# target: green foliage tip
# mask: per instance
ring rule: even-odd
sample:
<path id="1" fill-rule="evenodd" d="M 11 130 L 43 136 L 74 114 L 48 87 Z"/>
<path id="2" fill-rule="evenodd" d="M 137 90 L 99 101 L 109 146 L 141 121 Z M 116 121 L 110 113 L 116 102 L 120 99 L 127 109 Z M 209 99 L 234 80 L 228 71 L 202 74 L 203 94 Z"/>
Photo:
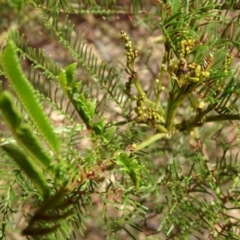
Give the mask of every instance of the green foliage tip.
<path id="1" fill-rule="evenodd" d="M 3 51 L 0 59 L 3 70 L 8 79 L 15 91 L 18 98 L 31 119 L 39 131 L 41 135 L 47 143 L 51 150 L 55 152 L 59 152 L 60 147 L 58 139 L 54 132 L 49 120 L 44 113 L 42 107 L 37 99 L 36 95 L 32 86 L 29 82 L 24 75 L 17 57 L 14 43 L 10 40 L 7 45 Z"/>
<path id="2" fill-rule="evenodd" d="M 61 86 L 68 96 L 71 102 L 74 106 L 78 113 L 81 118 L 86 126 L 87 129 L 92 130 L 98 135 L 102 133 L 104 128 L 104 126 L 103 119 L 93 124 L 93 120 L 95 113 L 96 106 L 96 102 L 97 101 L 86 98 L 84 94 L 80 92 L 80 84 L 82 83 L 74 81 L 74 72 L 76 68 L 77 64 L 73 63 L 69 65 L 64 69 L 61 69 L 60 73 L 58 77 Z"/>
<path id="3" fill-rule="evenodd" d="M 15 161 L 28 177 L 39 191 L 43 198 L 47 198 L 50 194 L 50 189 L 48 186 L 47 181 L 44 175 L 44 174 L 39 167 L 31 158 L 26 156 L 23 152 L 12 145 L 9 144 L 7 145 L 2 146 L 2 149 Z"/>
<path id="4" fill-rule="evenodd" d="M 12 133 L 19 145 L 24 149 L 27 154 L 31 156 L 34 160 L 36 160 L 44 166 L 44 168 L 49 170 L 53 168 L 49 168 L 52 163 L 52 161 L 51 157 L 47 154 L 39 140 L 36 136 L 36 135 L 27 124 L 23 122 L 23 118 L 14 105 L 12 98 L 13 98 L 9 92 L 5 91 L 0 94 L 0 104 L 1 116 L 4 122 L 9 126 Z"/>

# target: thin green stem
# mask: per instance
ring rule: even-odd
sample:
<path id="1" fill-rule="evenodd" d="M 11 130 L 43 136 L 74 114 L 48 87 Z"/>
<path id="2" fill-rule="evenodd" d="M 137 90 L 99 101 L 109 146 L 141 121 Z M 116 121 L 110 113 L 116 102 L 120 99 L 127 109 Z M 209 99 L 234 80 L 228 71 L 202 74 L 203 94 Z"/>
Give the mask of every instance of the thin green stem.
<path id="1" fill-rule="evenodd" d="M 178 88 L 180 87 L 176 84 L 178 83 L 173 83 L 173 87 L 171 92 L 169 93 L 169 97 L 167 111 L 165 124 L 167 129 L 170 130 L 171 130 L 172 126 L 173 126 L 176 113 L 178 107 L 187 96 L 189 96 L 189 94 L 193 92 L 193 91 L 197 86 L 196 82 L 184 88 Z"/>
<path id="2" fill-rule="evenodd" d="M 165 126 L 159 125 L 155 128 L 161 133 L 168 133 L 168 130 L 164 127 Z"/>
<path id="3" fill-rule="evenodd" d="M 141 96 L 145 96 L 145 94 L 138 80 L 139 79 L 134 79 L 133 82 L 138 92 Z"/>
<path id="4" fill-rule="evenodd" d="M 174 86 L 172 90 L 169 94 L 169 97 L 167 110 L 166 117 L 166 122 L 165 120 L 166 128 L 169 130 L 171 130 L 172 126 L 173 126 L 176 113 L 177 109 L 177 108 L 181 103 L 185 96 L 185 94 L 178 91 L 176 98 L 174 95 L 175 88 Z"/>
<path id="5" fill-rule="evenodd" d="M 158 140 L 163 138 L 167 138 L 168 137 L 168 133 L 160 133 L 156 134 L 151 137 L 145 141 L 141 143 L 135 147 L 134 148 L 134 152 L 136 152 L 148 146 L 154 142 Z"/>

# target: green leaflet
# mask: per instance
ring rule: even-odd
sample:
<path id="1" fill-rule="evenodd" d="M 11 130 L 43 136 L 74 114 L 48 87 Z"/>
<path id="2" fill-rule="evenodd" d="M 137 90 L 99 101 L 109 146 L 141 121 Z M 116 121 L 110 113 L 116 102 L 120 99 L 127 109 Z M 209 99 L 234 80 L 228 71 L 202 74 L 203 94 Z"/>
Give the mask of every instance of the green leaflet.
<path id="1" fill-rule="evenodd" d="M 45 169 L 50 170 L 54 173 L 52 168 L 50 168 L 52 161 L 51 157 L 49 156 L 43 148 L 39 140 L 33 132 L 32 132 L 30 127 L 22 121 L 22 117 L 15 107 L 11 96 L 9 92 L 5 91 L 0 94 L 0 104 L 1 116 L 6 124 L 10 127 L 11 132 L 17 141 L 20 146 L 24 149 L 27 154 L 31 156 L 34 160 L 36 160 L 43 165 Z"/>
<path id="2" fill-rule="evenodd" d="M 67 83 L 67 86 L 72 86 L 72 85 L 74 82 L 74 73 L 76 69 L 77 65 L 77 63 L 73 63 L 69 65 L 64 69 L 65 71 Z"/>
<path id="3" fill-rule="evenodd" d="M 114 136 L 114 135 L 116 131 L 116 126 L 111 126 L 111 127 L 104 131 L 103 136 L 104 138 L 110 141 Z"/>
<path id="4" fill-rule="evenodd" d="M 65 69 L 61 69 L 61 70 L 59 74 L 59 81 L 62 87 L 68 96 L 71 102 L 74 106 L 79 115 L 88 129 L 93 129 L 97 134 L 98 129 L 96 125 L 97 132 L 93 127 L 92 122 L 95 112 L 96 105 L 95 101 L 88 99 L 84 96 L 84 94 L 79 92 L 79 83 L 74 82 L 74 72 L 76 68 L 76 63 L 69 64 Z"/>
<path id="5" fill-rule="evenodd" d="M 121 153 L 120 155 L 115 158 L 117 159 L 116 163 L 121 166 L 121 170 L 129 175 L 132 181 L 135 186 L 136 189 L 138 189 L 140 184 L 140 173 L 141 167 L 137 161 L 135 160 L 137 159 L 132 158 L 126 153 Z"/>
<path id="6" fill-rule="evenodd" d="M 91 119 L 89 115 L 88 115 L 86 111 L 87 111 L 85 100 L 83 94 L 79 94 L 79 83 L 77 86 L 77 84 L 73 82 L 73 77 L 76 66 L 75 62 L 60 71 L 58 78 L 61 85 L 64 90 L 65 91 L 74 107 L 77 111 L 79 115 L 82 119 L 87 128 L 90 129 L 91 127 L 91 123 L 90 125 Z"/>
<path id="7" fill-rule="evenodd" d="M 97 122 L 93 123 L 93 119 L 95 114 L 96 106 L 96 101 L 86 98 L 84 94 L 79 92 L 80 84 L 81 83 L 76 83 L 74 80 L 74 72 L 76 68 L 77 64 L 73 63 L 69 65 L 64 69 L 61 69 L 61 70 L 58 77 L 60 82 L 61 86 L 68 96 L 71 102 L 75 108 L 81 118 L 88 129 L 90 129 L 94 131 L 96 135 L 99 135 L 103 133 L 105 128 L 104 119 L 101 119 Z"/>
<path id="8" fill-rule="evenodd" d="M 18 98 L 38 130 L 52 151 L 58 153 L 60 149 L 59 141 L 53 130 L 53 129 L 49 120 L 44 113 L 42 108 L 35 95 L 34 90 L 32 86 L 26 78 L 23 73 L 19 62 L 17 57 L 14 43 L 10 40 L 9 42 L 3 51 L 0 59 L 4 72 L 10 82 L 16 93 Z"/>
<path id="9" fill-rule="evenodd" d="M 45 175 L 35 162 L 30 158 L 28 157 L 21 151 L 12 145 L 9 144 L 7 145 L 2 146 L 2 149 L 16 162 L 29 178 L 35 186 L 39 191 L 43 198 L 47 198 L 50 194 L 50 190 L 47 184 L 47 181 L 44 175 Z"/>

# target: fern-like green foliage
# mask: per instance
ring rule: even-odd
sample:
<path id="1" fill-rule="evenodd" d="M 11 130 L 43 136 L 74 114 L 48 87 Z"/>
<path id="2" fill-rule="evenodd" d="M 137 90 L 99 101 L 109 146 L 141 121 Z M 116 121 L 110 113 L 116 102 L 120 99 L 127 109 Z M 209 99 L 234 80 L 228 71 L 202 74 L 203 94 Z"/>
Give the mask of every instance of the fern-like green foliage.
<path id="1" fill-rule="evenodd" d="M 4 71 L 7 77 L 21 102 L 29 116 L 41 133 L 54 152 L 59 152 L 59 145 L 58 140 L 54 134 L 50 124 L 43 114 L 42 115 L 42 110 L 40 106 L 37 101 L 37 99 L 34 94 L 34 91 L 30 84 L 21 71 L 21 69 L 14 52 L 14 45 L 10 41 L 2 53 L 1 62 Z"/>
<path id="2" fill-rule="evenodd" d="M 88 228 L 95 227 L 100 239 L 200 239 L 239 239 L 240 230 L 239 181 L 240 168 L 237 149 L 227 132 L 237 133 L 236 122 L 240 120 L 239 99 L 240 92 L 239 71 L 237 64 L 239 56 L 239 16 L 234 14 L 240 9 L 237 1 L 188 1 L 182 0 L 128 1 L 73 1 L 69 0 L 47 1 L 27 0 L 23 3 L 16 1 L 7 7 L 15 9 L 21 17 L 31 10 L 34 14 L 33 22 L 49 35 L 49 41 L 55 41 L 70 57 L 62 66 L 42 49 L 33 47 L 20 30 L 9 29 L 7 42 L 0 55 L 0 77 L 5 77 L 9 83 L 8 90 L 0 92 L 0 117 L 4 125 L 0 140 L 0 171 L 1 175 L 0 200 L 0 239 L 9 239 L 12 232 L 20 232 L 29 239 L 89 239 Z M 98 58 L 82 33 L 77 31 L 72 21 L 73 17 L 90 15 L 96 18 L 100 16 L 107 20 L 120 15 L 128 16 L 134 24 L 144 26 L 150 35 L 161 30 L 162 35 L 153 41 L 153 51 L 147 59 L 151 58 L 158 46 L 162 47 L 162 61 L 156 64 L 142 63 L 141 59 L 145 57 L 145 49 L 137 49 L 137 41 L 131 41 L 131 32 L 119 31 L 117 39 L 121 44 L 122 55 L 126 57 L 121 68 Z M 64 117 L 63 126 L 58 126 L 51 121 L 53 113 Z M 149 82 L 142 79 L 144 75 L 141 69 L 147 69 L 154 79 Z M 23 219 L 18 226 L 15 212 Z M 27 59 L 31 64 L 27 67 L 21 64 Z"/>

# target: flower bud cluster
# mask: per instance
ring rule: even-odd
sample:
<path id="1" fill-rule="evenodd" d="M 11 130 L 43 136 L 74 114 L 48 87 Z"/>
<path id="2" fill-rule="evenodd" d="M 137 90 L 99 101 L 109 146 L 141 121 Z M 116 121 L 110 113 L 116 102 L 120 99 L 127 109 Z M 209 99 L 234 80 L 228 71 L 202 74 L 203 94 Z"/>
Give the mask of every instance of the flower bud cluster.
<path id="1" fill-rule="evenodd" d="M 177 80 L 180 87 L 191 83 L 196 82 L 204 81 L 210 76 L 210 72 L 208 71 L 203 70 L 201 65 L 197 63 L 193 62 L 194 63 L 188 63 L 185 61 L 184 65 L 182 60 L 177 64 L 177 68 L 175 65 L 174 72 L 175 70 L 174 75 L 176 80 Z"/>
<path id="2" fill-rule="evenodd" d="M 125 91 L 127 95 L 131 98 L 132 98 L 131 93 L 131 88 L 134 79 L 137 79 L 137 74 L 134 70 L 134 62 L 138 55 L 138 51 L 137 50 L 133 50 L 132 43 L 127 35 L 124 31 L 121 31 L 121 38 L 124 40 L 125 44 L 126 57 L 127 57 L 126 67 L 125 69 L 128 75 L 129 75 L 128 80 L 125 84 Z"/>
<path id="3" fill-rule="evenodd" d="M 233 58 L 230 54 L 228 55 L 227 56 L 224 61 L 223 72 L 227 74 L 228 72 L 229 67 L 231 64 Z"/>
<path id="4" fill-rule="evenodd" d="M 138 56 L 138 52 L 137 50 L 133 50 L 132 43 L 127 35 L 124 31 L 121 31 L 121 37 L 125 42 L 125 46 L 127 61 L 127 66 L 129 66 L 134 63 L 134 61 L 137 57 Z"/>
<path id="5" fill-rule="evenodd" d="M 180 43 L 179 56 L 181 57 L 185 57 L 190 54 L 190 53 L 192 49 L 195 45 L 195 40 L 191 39 L 183 39 L 183 41 L 182 39 Z"/>
<path id="6" fill-rule="evenodd" d="M 190 71 L 189 77 L 189 81 L 192 82 L 197 82 L 206 80 L 210 75 L 210 73 L 211 72 L 202 70 L 202 68 L 200 64 L 196 63 L 190 63 L 189 65 L 188 63 L 189 73 Z"/>
<path id="7" fill-rule="evenodd" d="M 135 111 L 137 115 L 137 120 L 142 123 L 145 123 L 150 126 L 155 127 L 161 122 L 163 121 L 163 117 L 158 113 L 158 109 L 156 107 L 152 106 L 146 106 L 145 101 L 145 96 L 139 96 L 136 102 L 137 106 L 135 109 Z"/>

